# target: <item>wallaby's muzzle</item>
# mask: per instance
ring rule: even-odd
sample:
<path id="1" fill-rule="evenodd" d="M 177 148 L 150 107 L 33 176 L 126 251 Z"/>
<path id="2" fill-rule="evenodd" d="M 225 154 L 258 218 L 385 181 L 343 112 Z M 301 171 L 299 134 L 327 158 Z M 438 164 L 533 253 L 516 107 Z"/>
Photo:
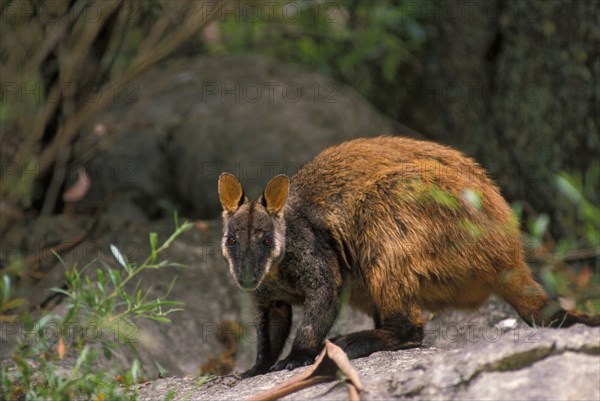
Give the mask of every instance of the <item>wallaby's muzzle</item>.
<path id="1" fill-rule="evenodd" d="M 236 279 L 241 287 L 244 289 L 249 290 L 255 289 L 259 282 L 262 274 L 262 270 L 257 265 L 255 259 L 251 257 L 246 257 L 242 262 Z"/>

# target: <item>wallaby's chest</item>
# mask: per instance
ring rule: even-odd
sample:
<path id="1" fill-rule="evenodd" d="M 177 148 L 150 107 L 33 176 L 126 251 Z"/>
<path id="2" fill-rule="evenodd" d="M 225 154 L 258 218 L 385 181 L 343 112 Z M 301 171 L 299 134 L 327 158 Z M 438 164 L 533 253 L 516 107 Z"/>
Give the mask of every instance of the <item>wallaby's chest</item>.
<path id="1" fill-rule="evenodd" d="M 292 304 L 299 304 L 303 302 L 305 298 L 304 291 L 297 279 L 293 275 L 289 274 L 289 264 L 285 264 L 285 260 L 277 266 L 272 266 L 269 272 L 264 279 L 258 291 L 258 295 L 260 299 L 271 301 L 280 301 Z"/>

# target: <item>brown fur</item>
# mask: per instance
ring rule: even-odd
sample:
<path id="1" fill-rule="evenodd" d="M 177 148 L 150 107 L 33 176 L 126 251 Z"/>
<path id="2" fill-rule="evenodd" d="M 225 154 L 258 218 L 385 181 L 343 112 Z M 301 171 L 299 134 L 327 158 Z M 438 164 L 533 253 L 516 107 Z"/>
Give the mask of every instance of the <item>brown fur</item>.
<path id="1" fill-rule="evenodd" d="M 266 269 L 265 278 L 254 294 L 259 309 L 269 310 L 269 302 L 303 303 L 308 316 L 300 327 L 290 355 L 273 368 L 292 368 L 306 363 L 318 350 L 335 317 L 342 287 L 349 288 L 351 304 L 371 314 L 375 321 L 375 330 L 349 334 L 333 339 L 353 357 L 362 356 L 378 350 L 419 346 L 423 337 L 423 310 L 438 311 L 449 307 L 473 309 L 479 307 L 493 292 L 511 304 L 528 324 L 567 326 L 580 322 L 591 325 L 600 325 L 599 317 L 579 316 L 568 313 L 552 303 L 539 284 L 534 281 L 524 260 L 518 223 L 495 185 L 477 164 L 457 151 L 437 144 L 403 138 L 380 137 L 354 140 L 327 149 L 302 168 L 291 181 L 286 207 L 283 212 L 285 235 L 285 255 L 272 262 L 276 269 Z M 273 185 L 269 184 L 261 201 L 253 205 L 259 215 L 265 207 L 274 220 L 281 219 L 281 215 L 270 212 L 268 202 L 282 204 L 281 187 L 288 182 L 280 176 Z M 249 374 L 260 373 L 274 358 L 269 353 L 269 358 L 257 359 L 257 365 Z M 225 232 L 231 222 L 226 215 Z M 270 196 L 270 187 L 278 190 Z"/>

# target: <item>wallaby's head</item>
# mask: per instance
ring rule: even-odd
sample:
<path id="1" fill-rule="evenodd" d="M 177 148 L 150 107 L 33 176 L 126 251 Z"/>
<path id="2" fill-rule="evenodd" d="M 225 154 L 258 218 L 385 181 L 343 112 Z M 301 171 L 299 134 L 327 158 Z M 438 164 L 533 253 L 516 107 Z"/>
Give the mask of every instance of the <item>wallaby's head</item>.
<path id="1" fill-rule="evenodd" d="M 238 285 L 243 289 L 252 290 L 256 289 L 268 272 L 271 266 L 280 262 L 283 256 L 285 248 L 285 225 L 283 217 L 285 204 L 288 196 L 289 186 L 289 178 L 284 175 L 275 176 L 267 185 L 262 196 L 258 200 L 252 201 L 245 196 L 241 185 L 235 176 L 224 172 L 219 178 L 218 190 L 221 204 L 223 208 L 224 234 L 222 241 L 222 252 L 229 265 L 230 270 Z"/>

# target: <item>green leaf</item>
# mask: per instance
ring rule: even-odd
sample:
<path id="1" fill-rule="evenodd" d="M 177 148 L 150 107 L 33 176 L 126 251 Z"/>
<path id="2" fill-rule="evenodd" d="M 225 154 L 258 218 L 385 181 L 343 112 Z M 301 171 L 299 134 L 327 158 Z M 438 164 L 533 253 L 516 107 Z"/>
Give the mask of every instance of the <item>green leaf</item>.
<path id="1" fill-rule="evenodd" d="M 150 315 L 146 315 L 145 317 L 152 320 L 164 323 L 169 323 L 172 321 L 168 318 L 163 316 Z"/>
<path id="2" fill-rule="evenodd" d="M 103 354 L 106 359 L 110 360 L 112 357 L 112 351 L 108 345 L 104 344 L 103 344 L 102 348 L 103 350 Z"/>
<path id="3" fill-rule="evenodd" d="M 112 269 L 109 268 L 108 271 L 109 276 L 114 287 L 117 288 L 120 284 L 122 281 L 121 276 L 119 271 Z"/>
<path id="4" fill-rule="evenodd" d="M 100 292 L 100 293 L 104 295 L 106 292 L 103 284 L 102 281 L 99 281 L 95 284 L 97 284 L 97 287 Z"/>
<path id="5" fill-rule="evenodd" d="M 549 216 L 545 214 L 540 214 L 535 221 L 533 227 L 533 232 L 536 237 L 541 238 L 544 234 L 549 224 L 550 220 Z"/>
<path id="6" fill-rule="evenodd" d="M 113 244 L 110 244 L 110 250 L 114 257 L 120 265 L 126 269 L 128 269 L 128 264 L 126 259 L 121 252 L 117 246 Z"/>
<path id="7" fill-rule="evenodd" d="M 73 296 L 73 294 L 61 288 L 55 287 L 53 287 L 48 290 L 50 291 L 62 294 L 68 297 L 72 298 Z"/>
<path id="8" fill-rule="evenodd" d="M 75 366 L 73 369 L 73 373 L 75 376 L 80 369 L 82 364 L 87 360 L 89 352 L 89 347 L 87 346 L 85 347 L 84 347 L 80 354 L 78 358 Z"/>
<path id="9" fill-rule="evenodd" d="M 430 202 L 449 209 L 457 209 L 460 205 L 457 199 L 451 194 L 445 191 L 441 188 L 437 186 L 432 186 L 425 189 L 420 196 L 420 200 L 428 203 Z"/>
<path id="10" fill-rule="evenodd" d="M 523 214 L 523 206 L 522 202 L 518 201 L 515 201 L 511 206 L 513 213 L 514 217 L 518 220 L 519 222 Z"/>
<path id="11" fill-rule="evenodd" d="M 407 31 L 411 38 L 415 40 L 420 43 L 425 41 L 427 38 L 427 34 L 421 24 L 412 19 L 408 19 L 406 25 Z"/>
<path id="12" fill-rule="evenodd" d="M 462 195 L 463 199 L 477 210 L 481 210 L 482 206 L 482 201 L 480 193 L 477 191 L 470 188 L 463 190 Z"/>
<path id="13" fill-rule="evenodd" d="M 131 372 L 132 379 L 132 383 L 134 384 L 138 382 L 140 370 L 140 363 L 138 359 L 136 359 L 138 358 L 134 359 L 130 372 Z"/>
<path id="14" fill-rule="evenodd" d="M 11 288 L 10 282 L 10 278 L 9 276 L 5 274 L 2 278 L 2 301 L 3 303 L 7 302 L 10 296 Z"/>
<path id="15" fill-rule="evenodd" d="M 382 70 L 383 76 L 387 82 L 393 82 L 395 79 L 397 74 L 397 70 L 401 60 L 401 58 L 398 53 L 394 52 L 390 52 L 386 56 L 383 61 Z"/>
<path id="16" fill-rule="evenodd" d="M 178 215 L 177 209 L 176 208 L 173 212 L 173 216 L 176 230 L 180 229 L 179 228 Z"/>
<path id="17" fill-rule="evenodd" d="M 149 239 L 151 247 L 151 261 L 153 264 L 156 260 L 157 256 L 157 246 L 158 240 L 157 233 L 153 232 L 152 231 L 149 235 Z"/>
<path id="18" fill-rule="evenodd" d="M 171 282 L 170 283 L 169 288 L 168 286 L 166 293 L 165 291 L 164 298 L 165 298 L 169 296 L 175 284 L 177 277 L 178 276 L 174 276 Z M 177 302 L 179 302 L 178 300 Z M 181 304 L 183 304 L 182 302 Z"/>
<path id="19" fill-rule="evenodd" d="M 166 377 L 168 374 L 168 369 L 167 369 L 157 361 L 154 361 L 154 363 L 159 373 L 162 377 Z"/>
<path id="20" fill-rule="evenodd" d="M 556 178 L 556 184 L 559 190 L 573 202 L 577 204 L 581 203 L 584 198 L 582 194 L 571 177 L 565 173 L 560 173 Z"/>
<path id="21" fill-rule="evenodd" d="M 24 304 L 25 304 L 25 300 L 21 298 L 15 298 L 17 299 L 12 299 L 2 303 L 0 306 L 0 311 L 7 311 L 18 307 Z"/>
<path id="22" fill-rule="evenodd" d="M 549 290 L 551 296 L 553 296 L 558 293 L 557 292 L 559 287 L 559 282 L 555 274 L 551 271 L 547 269 L 543 269 L 541 273 L 541 278 L 545 288 Z"/>
<path id="23" fill-rule="evenodd" d="M 58 316 L 54 313 L 49 313 L 47 314 L 42 316 L 38 321 L 36 325 L 39 334 L 43 334 L 45 328 L 48 323 L 49 323 Z"/>

